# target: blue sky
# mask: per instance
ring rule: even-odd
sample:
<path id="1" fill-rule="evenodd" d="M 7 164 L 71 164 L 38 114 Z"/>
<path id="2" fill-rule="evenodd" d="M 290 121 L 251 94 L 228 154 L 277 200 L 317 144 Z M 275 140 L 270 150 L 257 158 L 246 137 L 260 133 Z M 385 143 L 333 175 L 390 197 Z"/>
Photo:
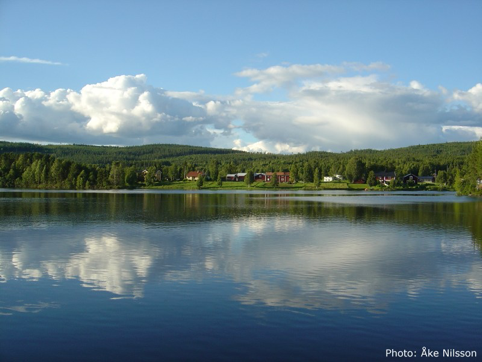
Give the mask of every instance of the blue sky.
<path id="1" fill-rule="evenodd" d="M 50 1 L 0 0 L 0 139 L 52 143 L 78 143 L 126 145 L 152 143 L 179 143 L 274 152 L 302 152 L 312 150 L 344 151 L 356 148 L 389 148 L 417 144 L 479 139 L 482 135 L 482 51 L 480 47 L 482 1 L 266 1 Z"/>

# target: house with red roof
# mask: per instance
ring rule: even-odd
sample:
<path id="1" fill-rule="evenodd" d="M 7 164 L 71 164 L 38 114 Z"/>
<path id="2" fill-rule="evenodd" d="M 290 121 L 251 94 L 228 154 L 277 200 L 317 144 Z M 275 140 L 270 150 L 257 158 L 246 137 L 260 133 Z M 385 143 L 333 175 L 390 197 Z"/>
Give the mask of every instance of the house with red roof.
<path id="1" fill-rule="evenodd" d="M 190 181 L 197 181 L 199 178 L 199 176 L 204 176 L 204 173 L 200 171 L 191 171 L 186 174 L 186 179 Z"/>

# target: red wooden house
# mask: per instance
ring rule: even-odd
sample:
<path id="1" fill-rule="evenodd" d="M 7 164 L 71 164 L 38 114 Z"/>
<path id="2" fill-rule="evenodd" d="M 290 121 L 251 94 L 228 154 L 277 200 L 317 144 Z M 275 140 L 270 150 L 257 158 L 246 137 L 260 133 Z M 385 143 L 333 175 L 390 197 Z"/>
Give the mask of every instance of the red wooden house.
<path id="1" fill-rule="evenodd" d="M 290 178 L 290 173 L 288 172 L 276 172 L 276 173 L 271 172 L 267 172 L 265 181 L 268 182 L 270 182 L 274 174 L 276 174 L 279 183 L 285 183 L 289 182 Z"/>
<path id="2" fill-rule="evenodd" d="M 395 172 L 376 172 L 375 175 L 377 181 L 383 184 L 386 184 L 394 180 L 395 178 Z"/>
<path id="3" fill-rule="evenodd" d="M 226 177 L 226 181 L 244 181 L 246 174 L 247 173 L 237 173 L 235 174 L 227 174 Z"/>
<path id="4" fill-rule="evenodd" d="M 266 181 L 266 174 L 262 173 L 255 173 L 254 176 L 254 180 L 257 181 Z"/>

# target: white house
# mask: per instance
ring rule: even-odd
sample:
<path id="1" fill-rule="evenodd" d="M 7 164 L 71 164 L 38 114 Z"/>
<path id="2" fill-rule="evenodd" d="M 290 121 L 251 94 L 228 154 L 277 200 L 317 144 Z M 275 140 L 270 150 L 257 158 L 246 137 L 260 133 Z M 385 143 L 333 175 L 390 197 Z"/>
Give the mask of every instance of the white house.
<path id="1" fill-rule="evenodd" d="M 326 182 L 331 182 L 339 180 L 343 180 L 343 176 L 338 174 L 337 174 L 333 176 L 324 176 L 323 181 Z"/>

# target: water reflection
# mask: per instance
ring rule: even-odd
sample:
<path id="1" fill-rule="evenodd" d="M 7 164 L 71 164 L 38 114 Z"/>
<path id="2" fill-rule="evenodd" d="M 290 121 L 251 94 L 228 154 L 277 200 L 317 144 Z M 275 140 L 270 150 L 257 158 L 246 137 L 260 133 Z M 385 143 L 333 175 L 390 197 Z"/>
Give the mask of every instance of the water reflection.
<path id="1" fill-rule="evenodd" d="M 81 281 L 83 286 L 106 291 L 121 295 L 131 295 L 135 297 L 142 297 L 144 284 L 148 275 L 148 270 L 157 256 L 159 250 L 156 246 L 141 240 L 135 243 L 123 241 L 121 235 L 109 234 L 76 238 L 75 242 L 68 240 L 69 236 L 56 231 L 55 235 L 45 234 L 33 241 L 20 237 L 11 244 L 14 248 L 9 250 L 3 242 L 0 248 L 0 273 L 4 282 L 16 279 L 25 279 L 29 281 L 37 281 L 45 277 L 58 281 L 75 278 Z"/>
<path id="2" fill-rule="evenodd" d="M 44 309 L 49 308 L 58 308 L 59 306 L 58 304 L 54 303 L 38 302 L 40 303 L 31 304 L 27 303 L 22 305 L 4 306 L 0 306 L 0 315 L 12 315 L 14 312 L 19 313 L 37 313 Z"/>
<path id="3" fill-rule="evenodd" d="M 478 297 L 482 297 L 482 271 L 480 253 L 482 229 L 481 202 L 435 202 L 410 203 L 379 198 L 379 203 L 367 205 L 365 196 L 359 206 L 354 199 L 337 203 L 332 199 L 327 200 L 247 194 L 123 195 L 96 194 L 70 195 L 10 194 L 1 198 L 0 280 L 6 283 L 18 280 L 39 281 L 46 278 L 57 281 L 72 279 L 80 281 L 83 286 L 121 296 L 143 298 L 147 285 L 168 282 L 184 283 L 189 282 L 208 283 L 217 278 L 231 281 L 240 287 L 232 298 L 242 304 L 309 309 L 346 309 L 360 308 L 375 312 L 385 312 L 395 295 L 403 294 L 415 299 L 428 289 L 442 292 L 447 288 L 464 288 Z"/>

